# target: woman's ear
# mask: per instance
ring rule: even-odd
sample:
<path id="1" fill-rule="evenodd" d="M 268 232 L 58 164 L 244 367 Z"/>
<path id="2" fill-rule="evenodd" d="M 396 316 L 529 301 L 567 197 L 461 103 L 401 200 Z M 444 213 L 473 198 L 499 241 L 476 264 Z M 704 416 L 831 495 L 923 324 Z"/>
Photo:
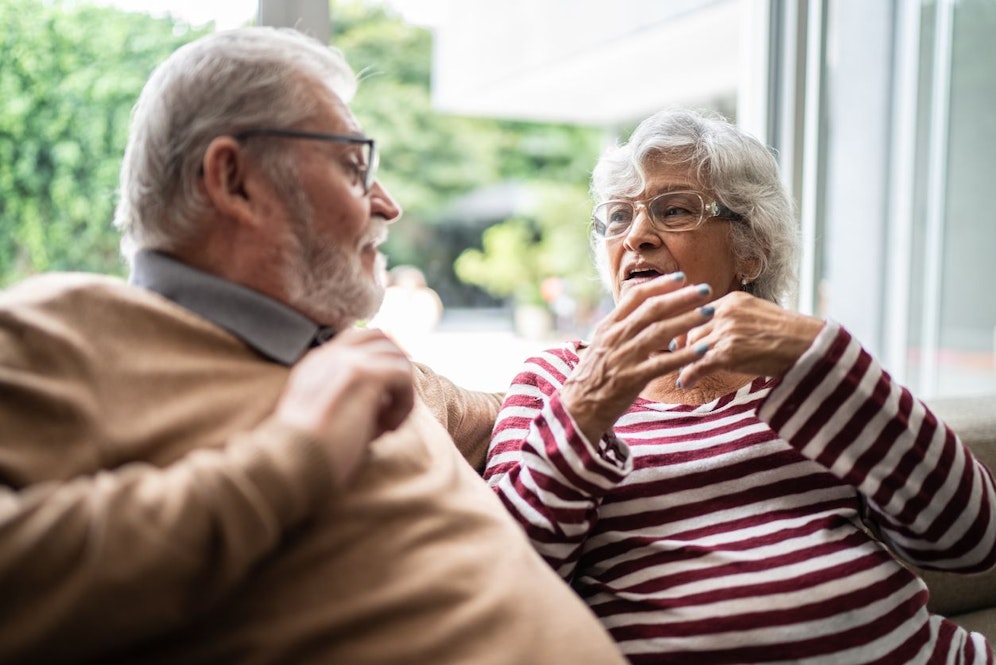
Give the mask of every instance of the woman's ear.
<path id="1" fill-rule="evenodd" d="M 753 282 L 760 276 L 762 268 L 762 260 L 758 257 L 750 257 L 740 261 L 739 267 L 737 271 L 737 275 L 744 279 L 748 284 Z"/>
<path id="2" fill-rule="evenodd" d="M 206 149 L 202 162 L 204 192 L 214 208 L 225 218 L 243 224 L 252 224 L 254 215 L 246 183 L 247 173 L 247 166 L 245 153 L 240 143 L 230 136 L 219 136 L 212 140 Z"/>

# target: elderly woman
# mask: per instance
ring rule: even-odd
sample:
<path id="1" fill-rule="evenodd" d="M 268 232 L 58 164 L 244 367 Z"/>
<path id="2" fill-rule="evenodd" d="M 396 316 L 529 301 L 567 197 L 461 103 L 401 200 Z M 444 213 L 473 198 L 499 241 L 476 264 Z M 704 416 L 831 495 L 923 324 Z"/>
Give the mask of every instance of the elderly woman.
<path id="1" fill-rule="evenodd" d="M 796 241 L 792 210 L 771 154 L 763 145 L 721 118 L 670 110 L 644 120 L 626 145 L 607 151 L 593 171 L 593 241 L 599 265 L 617 305 L 587 342 L 573 342 L 528 360 L 507 394 L 493 437 L 485 476 L 548 562 L 584 597 L 634 663 L 992 663 L 991 648 L 985 639 L 926 611 L 927 587 L 900 562 L 967 573 L 996 564 L 996 501 L 992 478 L 942 422 L 891 378 L 842 326 L 785 310 L 777 304 L 790 288 Z"/>

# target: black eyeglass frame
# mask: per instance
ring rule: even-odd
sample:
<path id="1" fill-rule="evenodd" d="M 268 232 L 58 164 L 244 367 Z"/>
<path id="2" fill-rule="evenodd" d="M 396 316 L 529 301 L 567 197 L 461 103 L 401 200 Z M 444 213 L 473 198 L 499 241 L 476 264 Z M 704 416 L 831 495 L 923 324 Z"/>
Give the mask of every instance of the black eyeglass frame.
<path id="1" fill-rule="evenodd" d="M 643 206 L 654 228 L 668 232 L 680 233 L 694 230 L 698 228 L 707 220 L 715 217 L 732 221 L 742 221 L 743 217 L 717 201 L 713 200 L 706 203 L 704 195 L 700 192 L 692 190 L 663 192 L 646 200 L 612 199 L 603 202 L 595 206 L 591 216 L 592 230 L 595 235 L 602 239 L 611 239 L 621 237 L 627 233 L 636 217 L 637 209 Z M 651 212 L 651 203 L 664 196 L 693 194 L 700 200 L 702 206 L 699 218 L 695 224 L 681 228 L 668 228 L 667 225 L 655 219 Z M 598 210 L 610 204 L 628 204 L 633 208 L 633 213 L 630 223 L 623 231 L 610 235 L 606 234 L 607 223 L 598 217 Z"/>
<path id="2" fill-rule="evenodd" d="M 364 195 L 368 194 L 376 178 L 378 156 L 374 139 L 368 137 L 273 128 L 260 128 L 244 130 L 233 135 L 240 142 L 255 136 L 315 140 L 330 142 L 367 145 L 366 164 L 357 167 L 360 173 L 360 181 L 363 185 Z"/>

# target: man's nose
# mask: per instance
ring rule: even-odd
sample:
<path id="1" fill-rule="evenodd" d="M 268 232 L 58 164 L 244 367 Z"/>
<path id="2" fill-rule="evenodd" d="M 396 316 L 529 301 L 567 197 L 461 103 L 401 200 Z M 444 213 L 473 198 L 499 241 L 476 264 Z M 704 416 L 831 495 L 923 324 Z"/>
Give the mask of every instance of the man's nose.
<path id="1" fill-rule="evenodd" d="M 379 215 L 385 219 L 389 224 L 399 220 L 403 212 L 401 207 L 379 180 L 375 180 L 370 190 L 371 204 L 371 213 Z"/>

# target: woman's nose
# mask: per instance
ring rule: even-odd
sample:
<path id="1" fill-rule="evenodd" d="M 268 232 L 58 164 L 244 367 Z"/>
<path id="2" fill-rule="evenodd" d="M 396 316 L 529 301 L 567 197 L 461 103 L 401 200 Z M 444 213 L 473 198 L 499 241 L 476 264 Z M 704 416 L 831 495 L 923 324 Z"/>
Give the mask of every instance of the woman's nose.
<path id="1" fill-rule="evenodd" d="M 634 216 L 631 224 L 624 237 L 624 243 L 627 248 L 633 250 L 645 246 L 657 246 L 662 242 L 659 232 L 650 217 L 649 212 L 646 207 L 641 203 L 637 203 L 634 209 Z"/>

